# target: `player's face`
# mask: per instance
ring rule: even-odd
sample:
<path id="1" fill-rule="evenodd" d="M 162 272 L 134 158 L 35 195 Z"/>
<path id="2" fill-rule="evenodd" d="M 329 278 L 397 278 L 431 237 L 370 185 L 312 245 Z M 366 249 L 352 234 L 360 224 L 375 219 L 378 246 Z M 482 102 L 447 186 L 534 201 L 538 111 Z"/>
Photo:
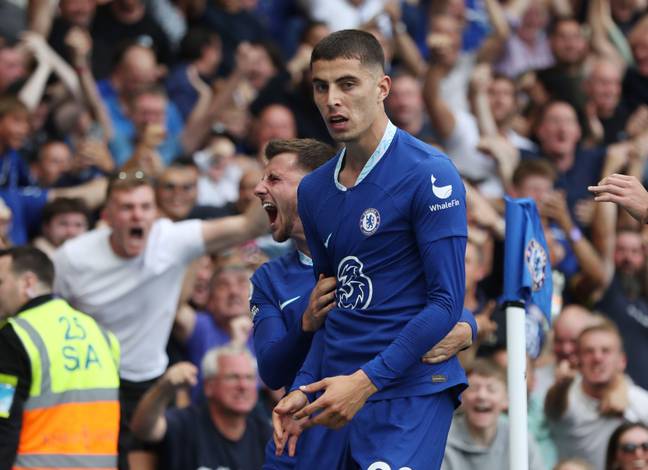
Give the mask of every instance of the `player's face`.
<path id="1" fill-rule="evenodd" d="M 383 108 L 383 102 L 389 93 L 391 82 L 378 66 L 364 65 L 357 59 L 345 59 L 339 58 L 334 60 L 318 60 L 312 64 L 314 100 L 324 120 L 330 134 L 337 142 L 355 142 L 374 133 L 378 134 L 380 130 L 372 128 Z"/>
<path id="2" fill-rule="evenodd" d="M 463 394 L 464 407 L 467 421 L 472 428 L 483 430 L 496 426 L 499 415 L 507 409 L 508 401 L 506 390 L 506 385 L 497 378 L 493 377 L 486 377 L 476 374 L 469 375 L 469 386 Z"/>
<path id="3" fill-rule="evenodd" d="M 282 153 L 272 158 L 266 166 L 262 179 L 255 188 L 255 194 L 260 200 L 269 217 L 271 233 L 275 241 L 282 242 L 294 236 L 303 235 L 303 229 L 297 211 L 297 188 L 305 173 L 297 165 L 297 155 L 293 153 Z"/>
<path id="4" fill-rule="evenodd" d="M 128 258 L 138 256 L 145 248 L 149 233 L 157 214 L 153 189 L 149 186 L 145 185 L 131 189 L 113 191 L 107 204 L 104 214 L 104 218 L 112 229 L 110 240 L 112 248 L 119 256 Z"/>
<path id="5" fill-rule="evenodd" d="M 209 402 L 228 415 L 247 415 L 253 408 L 257 399 L 256 371 L 252 362 L 248 356 L 242 354 L 221 356 L 218 360 L 218 374 L 205 383 L 205 392 Z"/>
<path id="6" fill-rule="evenodd" d="M 620 374 L 625 370 L 626 361 L 625 356 L 621 350 L 618 338 L 614 334 L 604 331 L 594 331 L 586 334 L 579 339 L 578 352 L 580 367 L 580 371 L 583 377 L 583 381 L 591 386 L 607 386 Z"/>

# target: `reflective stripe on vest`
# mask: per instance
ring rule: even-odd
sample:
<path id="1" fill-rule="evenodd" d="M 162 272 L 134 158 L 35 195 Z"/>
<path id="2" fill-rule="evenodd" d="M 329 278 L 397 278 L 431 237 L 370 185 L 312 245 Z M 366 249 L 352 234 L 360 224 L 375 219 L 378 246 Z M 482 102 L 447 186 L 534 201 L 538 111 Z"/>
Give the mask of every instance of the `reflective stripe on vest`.
<path id="1" fill-rule="evenodd" d="M 32 384 L 29 397 L 25 404 L 19 447 L 14 469 L 63 468 L 67 469 L 84 468 L 115 468 L 119 427 L 118 376 L 117 371 L 119 348 L 113 336 L 104 332 L 91 318 L 73 309 L 62 300 L 53 300 L 33 309 L 28 310 L 9 320 L 28 353 L 32 369 Z"/>
<path id="2" fill-rule="evenodd" d="M 39 454 L 37 455 L 20 456 L 21 463 L 16 462 L 15 468 L 48 468 L 52 469 L 65 468 L 114 468 L 114 456 L 90 455 L 74 455 L 74 456 L 47 454 Z"/>

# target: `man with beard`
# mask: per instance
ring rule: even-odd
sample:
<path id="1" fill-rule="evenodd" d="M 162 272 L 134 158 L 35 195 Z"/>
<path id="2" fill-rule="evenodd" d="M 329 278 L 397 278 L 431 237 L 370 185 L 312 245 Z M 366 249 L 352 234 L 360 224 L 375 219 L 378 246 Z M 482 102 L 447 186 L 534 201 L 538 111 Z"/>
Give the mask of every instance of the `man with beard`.
<path id="1" fill-rule="evenodd" d="M 596 307 L 612 320 L 618 327 L 624 340 L 628 361 L 627 372 L 636 384 L 648 390 L 648 370 L 645 366 L 644 358 L 648 355 L 648 299 L 646 269 L 646 259 L 641 234 L 637 231 L 629 229 L 622 229 L 617 232 L 613 259 L 614 269 L 608 286 Z"/>
<path id="2" fill-rule="evenodd" d="M 648 351 L 648 302 L 646 272 L 646 258 L 643 249 L 641 235 L 631 230 L 621 230 L 617 232 L 613 259 L 608 259 L 609 283 L 598 304 L 598 308 L 615 321 L 624 338 L 628 355 L 628 374 L 643 388 L 648 387 L 648 373 L 645 368 L 640 367 L 639 358 Z M 603 178 L 597 185 L 588 187 L 589 191 L 594 194 L 596 202 L 612 202 L 624 209 L 641 224 L 648 223 L 648 193 L 640 181 L 634 176 L 619 174 L 612 174 Z M 602 233 L 602 239 L 611 239 L 613 229 L 616 225 L 616 220 L 604 220 L 601 225 L 607 228 L 607 233 Z M 608 211 L 602 210 L 602 214 L 607 218 Z"/>

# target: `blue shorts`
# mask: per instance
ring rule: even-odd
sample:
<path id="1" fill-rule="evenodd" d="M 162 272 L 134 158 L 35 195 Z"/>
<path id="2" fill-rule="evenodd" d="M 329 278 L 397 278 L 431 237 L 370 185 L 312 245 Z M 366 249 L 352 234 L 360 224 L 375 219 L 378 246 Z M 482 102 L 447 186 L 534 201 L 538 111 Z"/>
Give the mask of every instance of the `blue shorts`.
<path id="1" fill-rule="evenodd" d="M 276 447 L 272 438 L 265 447 L 265 461 L 262 470 L 290 470 L 294 469 L 313 470 L 323 469 L 330 470 L 343 468 L 346 460 L 345 453 L 347 445 L 347 436 L 348 426 L 338 430 L 332 430 L 319 425 L 305 431 L 298 440 L 295 457 L 290 457 L 286 448 L 281 456 L 275 455 Z"/>
<path id="2" fill-rule="evenodd" d="M 437 470 L 441 467 L 450 426 L 457 399 L 457 391 L 455 387 L 432 395 L 409 397 L 367 402 L 348 425 L 349 429 L 348 461 L 344 468 L 359 468 L 363 470 Z"/>

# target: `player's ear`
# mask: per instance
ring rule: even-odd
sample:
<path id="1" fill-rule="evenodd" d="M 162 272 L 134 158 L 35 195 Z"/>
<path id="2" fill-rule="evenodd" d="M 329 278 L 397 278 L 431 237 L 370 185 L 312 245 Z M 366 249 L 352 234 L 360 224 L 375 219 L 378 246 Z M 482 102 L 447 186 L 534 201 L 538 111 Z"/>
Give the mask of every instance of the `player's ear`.
<path id="1" fill-rule="evenodd" d="M 387 75 L 382 75 L 378 82 L 378 89 L 379 93 L 378 96 L 379 102 L 383 102 L 389 94 L 391 87 L 391 78 Z"/>

